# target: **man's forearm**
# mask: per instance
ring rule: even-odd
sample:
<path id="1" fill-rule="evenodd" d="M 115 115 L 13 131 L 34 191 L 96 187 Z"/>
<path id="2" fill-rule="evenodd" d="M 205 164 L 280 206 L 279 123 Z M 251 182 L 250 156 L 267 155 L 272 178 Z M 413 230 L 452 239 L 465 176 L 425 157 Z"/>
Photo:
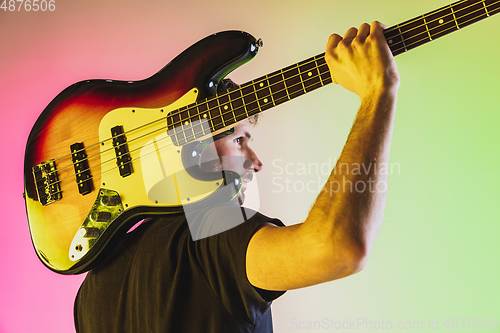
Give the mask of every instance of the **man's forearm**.
<path id="1" fill-rule="evenodd" d="M 333 251 L 348 251 L 362 266 L 371 250 L 383 218 L 385 206 L 387 183 L 387 173 L 379 171 L 388 165 L 390 145 L 395 115 L 397 94 L 396 89 L 392 89 L 363 100 L 348 138 L 341 155 L 327 182 L 312 208 L 304 224 L 316 230 L 322 230 L 323 241 L 331 243 Z"/>
<path id="2" fill-rule="evenodd" d="M 330 69 L 332 80 L 361 97 L 361 107 L 357 114 L 350 134 L 341 155 L 324 188 L 319 195 L 305 222 L 284 228 L 265 226 L 254 234 L 247 249 L 247 277 L 254 286 L 274 290 L 300 288 L 348 276 L 360 270 L 368 257 L 381 224 L 385 205 L 387 175 L 378 171 L 389 161 L 389 152 L 395 113 L 397 91 L 399 86 L 399 77 L 395 63 L 383 34 L 383 25 L 374 21 L 371 25 L 362 24 L 359 29 L 352 28 L 342 37 L 337 34 L 331 34 L 326 48 L 325 59 Z"/>

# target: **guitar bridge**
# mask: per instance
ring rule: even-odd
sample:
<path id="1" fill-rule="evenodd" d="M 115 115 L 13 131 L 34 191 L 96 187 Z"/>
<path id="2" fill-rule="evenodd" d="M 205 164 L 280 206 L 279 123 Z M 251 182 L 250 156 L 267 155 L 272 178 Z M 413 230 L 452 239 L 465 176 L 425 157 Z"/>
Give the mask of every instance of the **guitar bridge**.
<path id="1" fill-rule="evenodd" d="M 36 186 L 37 193 L 39 202 L 44 206 L 61 199 L 62 198 L 62 194 L 58 177 L 56 165 L 54 159 L 46 161 L 34 166 L 32 170 Z"/>

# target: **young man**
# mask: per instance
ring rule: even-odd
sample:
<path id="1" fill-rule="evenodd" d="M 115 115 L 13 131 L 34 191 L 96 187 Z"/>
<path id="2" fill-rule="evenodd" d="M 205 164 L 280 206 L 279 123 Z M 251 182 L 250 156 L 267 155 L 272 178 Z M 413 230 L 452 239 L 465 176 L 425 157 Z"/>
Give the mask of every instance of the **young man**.
<path id="1" fill-rule="evenodd" d="M 90 272 L 80 290 L 75 303 L 75 324 L 78 332 L 272 332 L 270 302 L 281 295 L 285 290 L 304 287 L 344 277 L 359 271 L 367 261 L 383 218 L 386 194 L 378 184 L 386 182 L 386 177 L 375 172 L 379 165 L 388 162 L 399 80 L 396 66 L 382 33 L 384 27 L 378 22 L 349 29 L 344 36 L 331 35 L 327 45 L 326 58 L 334 81 L 361 97 L 361 105 L 346 144 L 336 166 L 305 221 L 300 224 L 286 227 L 280 222 L 257 213 L 239 226 L 193 242 L 184 215 L 161 217 L 145 223 L 129 235 L 124 244 L 104 265 Z M 250 173 L 262 170 L 262 163 L 251 148 L 252 126 L 246 120 L 234 126 L 234 131 L 216 140 L 214 146 L 224 170 L 236 170 L 242 167 L 235 162 L 239 160 Z M 195 218 L 200 219 L 208 227 L 231 222 L 232 216 L 241 211 L 239 205 L 230 204 L 202 210 Z M 364 191 L 351 190 L 342 184 L 366 184 Z M 354 164 L 363 165 L 368 172 L 358 173 L 349 172 Z M 345 190 L 331 192 L 329 188 L 333 182 Z"/>

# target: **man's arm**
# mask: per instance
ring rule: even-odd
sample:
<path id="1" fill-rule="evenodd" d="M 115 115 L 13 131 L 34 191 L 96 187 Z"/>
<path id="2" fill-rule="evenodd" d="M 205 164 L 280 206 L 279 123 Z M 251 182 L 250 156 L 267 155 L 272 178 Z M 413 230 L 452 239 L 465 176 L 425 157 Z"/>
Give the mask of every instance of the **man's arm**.
<path id="1" fill-rule="evenodd" d="M 256 287 L 272 290 L 280 290 L 300 288 L 344 277 L 355 273 L 363 268 L 368 258 L 382 222 L 385 208 L 387 176 L 378 172 L 381 165 L 388 163 L 391 138 L 394 121 L 399 78 L 396 66 L 384 37 L 382 24 L 375 22 L 370 25 L 364 24 L 358 29 L 352 28 L 342 37 L 335 34 L 329 37 L 325 56 L 334 81 L 361 97 L 361 106 L 341 155 L 327 182 L 304 222 L 300 224 L 282 228 L 265 226 L 256 232 L 248 246 L 246 263 L 248 280 Z M 351 172 L 356 167 L 363 172 Z"/>

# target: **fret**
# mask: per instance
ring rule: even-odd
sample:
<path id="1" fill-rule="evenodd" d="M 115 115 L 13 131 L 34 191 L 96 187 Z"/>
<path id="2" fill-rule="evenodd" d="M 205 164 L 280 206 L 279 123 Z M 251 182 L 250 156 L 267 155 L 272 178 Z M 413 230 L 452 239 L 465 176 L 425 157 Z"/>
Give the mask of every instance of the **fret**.
<path id="1" fill-rule="evenodd" d="M 199 121 L 199 117 L 197 114 L 196 110 L 195 105 L 188 105 L 187 108 L 187 112 L 189 116 L 189 121 L 191 129 L 193 133 L 193 138 L 197 137 L 201 131 L 201 125 Z"/>
<path id="2" fill-rule="evenodd" d="M 190 122 L 189 121 L 189 115 L 187 107 L 183 107 L 178 110 L 182 110 L 179 114 L 181 121 L 181 132 L 183 136 L 181 140 L 179 141 L 181 144 L 187 142 L 192 139 L 188 136 Z"/>
<path id="3" fill-rule="evenodd" d="M 208 127 L 212 131 L 214 131 L 214 125 L 213 120 L 208 110 L 208 103 L 205 101 L 203 102 L 197 106 L 198 112 L 201 116 L 201 118 L 205 121 L 206 119 Z"/>
<path id="4" fill-rule="evenodd" d="M 225 127 L 226 126 L 224 117 L 224 113 L 221 107 L 221 105 L 219 99 L 218 97 L 217 99 L 217 94 L 215 100 L 217 101 L 217 105 L 216 109 L 219 113 L 219 116 L 222 122 L 223 127 Z"/>
<path id="5" fill-rule="evenodd" d="M 406 51 L 403 39 L 399 29 L 388 28 L 384 31 L 384 35 L 391 51 L 394 56 L 398 54 L 402 53 Z"/>
<path id="6" fill-rule="evenodd" d="M 199 115 L 196 109 L 196 105 L 195 105 L 188 109 L 188 113 L 190 116 L 190 120 L 193 131 L 193 135 L 195 139 L 203 130 Z"/>
<path id="7" fill-rule="evenodd" d="M 431 39 L 432 41 L 432 36 L 429 30 L 429 28 L 427 22 L 425 18 L 425 15 L 422 16 L 425 27 L 430 41 Z"/>
<path id="8" fill-rule="evenodd" d="M 238 121 L 236 115 L 233 103 L 232 102 L 231 96 L 229 92 L 227 92 L 227 94 L 228 104 L 231 111 L 234 122 L 236 122 Z"/>
<path id="9" fill-rule="evenodd" d="M 252 82 L 243 85 L 242 88 L 242 94 L 243 102 L 245 105 L 249 116 L 250 116 L 259 112 L 259 107 L 260 107 L 257 101 L 257 100 L 254 87 Z"/>
<path id="10" fill-rule="evenodd" d="M 484 0 L 482 1 L 481 1 L 485 10 L 486 13 L 488 17 L 490 16 L 485 2 Z"/>
<path id="11" fill-rule="evenodd" d="M 186 142 L 186 134 L 185 132 L 183 123 L 186 116 L 183 112 L 185 108 L 185 107 L 179 109 L 180 112 L 178 113 L 179 119 L 179 123 L 175 125 L 177 126 L 179 130 L 176 134 L 177 141 L 181 144 L 184 144 L 182 143 Z"/>
<path id="12" fill-rule="evenodd" d="M 196 138 L 196 136 L 193 125 L 193 117 L 191 114 L 191 110 L 188 106 L 187 108 L 186 113 L 187 114 L 186 119 L 184 124 L 185 126 L 189 126 L 188 130 L 185 130 L 185 132 L 191 130 L 190 132 L 192 133 L 192 138 L 191 136 L 187 137 L 188 141 L 192 140 L 192 139 Z M 191 135 L 190 133 L 189 135 Z"/>
<path id="13" fill-rule="evenodd" d="M 168 132 L 167 130 L 168 135 L 175 135 L 176 133 L 176 128 L 178 125 L 179 121 L 179 117 L 177 113 L 173 113 L 172 115 L 167 116 L 167 124 Z"/>
<path id="14" fill-rule="evenodd" d="M 458 3 L 452 7 L 457 18 L 457 24 L 462 28 L 480 20 L 488 16 L 482 3 L 482 1 L 476 1 L 476 4 L 472 1 L 464 1 L 466 2 Z"/>
<path id="15" fill-rule="evenodd" d="M 452 6 L 454 4 L 450 4 L 449 7 L 451 10 L 454 20 L 454 21 L 456 25 L 458 31 L 460 28 L 460 26 L 458 24 L 457 18 L 455 14 L 454 10 Z"/>
<path id="16" fill-rule="evenodd" d="M 409 21 L 404 27 L 400 25 L 400 31 L 402 32 L 402 36 L 405 44 L 405 48 L 407 51 L 430 41 L 430 39 L 427 33 L 427 28 L 425 22 L 423 18 L 420 18 Z"/>
<path id="17" fill-rule="evenodd" d="M 227 94 L 223 94 L 219 97 L 216 97 L 219 103 L 219 108 L 221 111 L 221 115 L 224 127 L 225 126 L 232 124 L 236 122 L 236 118 L 233 112 L 233 109 L 230 104 L 229 99 L 229 95 Z"/>
<path id="18" fill-rule="evenodd" d="M 500 1 L 496 0 L 487 0 L 483 1 L 488 9 L 489 16 L 497 13 L 500 11 Z"/>
<path id="19" fill-rule="evenodd" d="M 305 92 L 309 92 L 313 90 L 322 86 L 322 84 L 320 81 L 319 73 L 316 64 L 315 58 L 311 58 L 306 60 L 299 63 L 300 72 L 301 80 L 303 84 Z"/>
<path id="20" fill-rule="evenodd" d="M 208 112 L 209 116 L 211 119 L 213 126 L 213 131 L 215 131 L 224 127 L 223 118 L 222 120 L 221 111 L 217 99 L 209 99 L 208 101 L 207 99 Z"/>
<path id="21" fill-rule="evenodd" d="M 169 118 L 171 122 L 171 124 L 170 122 L 171 128 L 170 130 L 172 134 L 168 134 L 175 136 L 176 140 L 179 141 L 178 134 L 178 130 L 180 130 L 179 125 L 181 120 L 180 119 L 180 115 L 178 111 L 177 112 L 168 118 L 167 119 L 167 123 Z"/>
<path id="22" fill-rule="evenodd" d="M 233 109 L 233 112 L 236 112 L 237 114 L 235 118 L 239 121 L 245 119 L 249 116 L 243 101 L 241 89 L 238 88 L 231 92 L 230 93 L 229 95 Z"/>
<path id="23" fill-rule="evenodd" d="M 322 79 L 321 76 L 321 72 L 320 74 L 319 68 L 320 66 L 318 64 L 318 56 L 315 56 L 314 59 L 314 61 L 318 77 L 320 81 L 321 86 L 324 86 L 325 84 Z"/>
<path id="24" fill-rule="evenodd" d="M 432 38 L 435 39 L 445 35 L 453 31 L 458 30 L 454 16 L 451 8 L 446 7 L 436 12 L 427 15 L 427 20 L 429 29 L 431 32 Z"/>
<path id="25" fill-rule="evenodd" d="M 166 119 L 167 121 L 167 135 L 172 136 L 176 135 L 175 134 L 175 130 L 173 124 L 173 116 L 171 115 L 167 115 Z"/>
<path id="26" fill-rule="evenodd" d="M 297 66 L 298 65 L 292 65 L 283 69 L 283 76 L 284 76 L 288 94 L 290 98 L 294 98 L 304 94 L 305 92 L 302 86 L 302 84 Z"/>
<path id="27" fill-rule="evenodd" d="M 269 89 L 268 82 L 268 81 L 262 78 L 259 78 L 259 79 L 255 81 L 259 83 L 255 85 L 259 88 L 256 91 L 256 96 L 257 96 L 261 112 L 262 111 L 264 111 L 274 106 L 274 102 L 272 98 L 271 97 L 271 93 Z"/>
<path id="28" fill-rule="evenodd" d="M 270 87 L 271 94 L 273 97 L 274 105 L 278 105 L 290 99 L 287 91 L 285 81 L 284 83 L 284 78 L 281 73 L 281 71 L 277 71 L 268 75 L 268 80 Z"/>
<path id="29" fill-rule="evenodd" d="M 283 82 L 285 89 L 286 94 L 287 96 L 287 100 L 290 100 L 291 99 L 288 88 L 286 82 L 284 74 L 283 69 L 281 69 L 280 72 Z"/>
<path id="30" fill-rule="evenodd" d="M 262 111 L 261 105 L 261 101 L 260 101 L 255 87 L 256 87 L 255 81 L 256 80 L 252 81 L 253 94 L 254 94 L 256 102 L 257 102 L 259 112 Z"/>
<path id="31" fill-rule="evenodd" d="M 401 30 L 400 25 L 396 26 L 398 27 L 399 36 L 401 37 L 401 40 L 403 44 L 404 50 L 406 52 L 408 50 L 406 44 L 406 42 L 405 42 L 403 34 Z"/>
<path id="32" fill-rule="evenodd" d="M 196 116 L 201 128 L 202 134 L 203 136 L 207 134 L 207 130 L 208 132 L 210 129 L 210 127 L 206 118 L 207 117 L 203 118 L 203 116 L 198 105 L 195 105 L 196 109 Z M 206 117 L 206 114 L 205 115 Z"/>
<path id="33" fill-rule="evenodd" d="M 316 57 L 319 67 L 318 69 L 321 74 L 320 75 L 321 81 L 322 81 L 324 85 L 331 83 L 332 83 L 331 75 L 327 64 L 325 58 L 325 53 L 322 54 Z"/>
<path id="34" fill-rule="evenodd" d="M 297 70 L 299 74 L 299 77 L 302 88 L 304 93 L 306 93 L 307 92 L 304 85 L 304 81 L 302 77 L 302 73 L 300 65 L 300 63 L 298 63 L 297 65 L 296 63 Z"/>
<path id="35" fill-rule="evenodd" d="M 267 85 L 267 89 L 269 93 L 269 95 L 271 98 L 273 105 L 274 106 L 278 105 L 275 102 L 273 94 L 271 90 L 271 88 L 269 78 L 267 74 L 266 77 L 265 75 Z"/>

